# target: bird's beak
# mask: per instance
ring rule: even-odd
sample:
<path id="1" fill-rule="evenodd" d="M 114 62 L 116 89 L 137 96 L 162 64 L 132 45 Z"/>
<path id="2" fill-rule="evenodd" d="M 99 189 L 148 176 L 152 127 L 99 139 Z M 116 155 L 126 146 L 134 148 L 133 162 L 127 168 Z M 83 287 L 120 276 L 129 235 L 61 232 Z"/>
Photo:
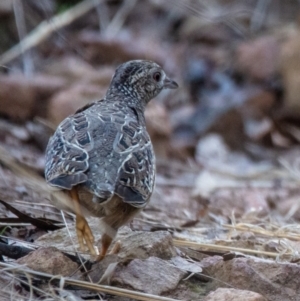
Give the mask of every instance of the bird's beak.
<path id="1" fill-rule="evenodd" d="M 164 80 L 164 88 L 172 89 L 176 89 L 178 88 L 178 84 L 174 81 L 166 77 Z"/>

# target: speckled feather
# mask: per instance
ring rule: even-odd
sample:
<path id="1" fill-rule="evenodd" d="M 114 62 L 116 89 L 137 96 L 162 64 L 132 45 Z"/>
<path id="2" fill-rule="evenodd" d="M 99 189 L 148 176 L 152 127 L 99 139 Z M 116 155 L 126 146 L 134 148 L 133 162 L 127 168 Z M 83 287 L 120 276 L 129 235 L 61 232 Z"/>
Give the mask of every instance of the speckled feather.
<path id="1" fill-rule="evenodd" d="M 149 136 L 145 128 L 145 120 L 139 120 L 135 112 L 127 106 L 122 106 L 121 102 L 106 102 L 102 100 L 94 104 L 85 110 L 65 119 L 49 142 L 46 159 L 46 179 L 51 184 L 67 190 L 80 183 L 97 197 L 97 202 L 107 201 L 116 193 L 126 202 L 138 207 L 143 206 L 149 198 L 153 190 L 155 174 L 155 168 L 154 155 Z"/>
<path id="2" fill-rule="evenodd" d="M 88 191 L 92 196 L 92 202 L 97 204 L 106 203 L 116 195 L 120 197 L 122 201 L 138 208 L 143 207 L 149 199 L 153 191 L 155 179 L 155 159 L 152 145 L 145 124 L 144 111 L 147 103 L 169 84 L 169 88 L 175 88 L 177 84 L 169 80 L 159 65 L 149 61 L 130 61 L 122 65 L 117 69 L 105 98 L 81 108 L 73 115 L 66 118 L 58 127 L 54 135 L 50 140 L 46 152 L 46 161 L 45 176 L 48 184 L 69 190 L 76 186 L 81 190 Z M 153 79 L 158 72 L 160 76 L 158 81 Z"/>

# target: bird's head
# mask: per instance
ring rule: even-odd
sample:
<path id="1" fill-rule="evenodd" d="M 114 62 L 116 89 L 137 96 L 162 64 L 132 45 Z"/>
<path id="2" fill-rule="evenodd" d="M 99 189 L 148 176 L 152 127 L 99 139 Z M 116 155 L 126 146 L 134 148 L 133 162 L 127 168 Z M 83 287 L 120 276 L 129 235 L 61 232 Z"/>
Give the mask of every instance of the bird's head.
<path id="1" fill-rule="evenodd" d="M 163 69 L 157 64 L 151 61 L 143 60 L 133 60 L 122 64 L 117 68 L 110 84 L 109 93 L 119 93 L 123 96 L 132 98 L 147 103 L 153 98 L 159 94 L 163 89 L 175 89 L 179 86 L 176 82 L 168 78 Z"/>

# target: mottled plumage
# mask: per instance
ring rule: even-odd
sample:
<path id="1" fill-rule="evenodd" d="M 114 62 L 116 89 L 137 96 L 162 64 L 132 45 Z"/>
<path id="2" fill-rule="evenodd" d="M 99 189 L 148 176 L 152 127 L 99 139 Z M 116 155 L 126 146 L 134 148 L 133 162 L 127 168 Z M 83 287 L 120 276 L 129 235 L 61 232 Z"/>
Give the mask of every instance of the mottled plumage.
<path id="1" fill-rule="evenodd" d="M 66 190 L 76 190 L 79 204 L 89 211 L 92 216 L 103 217 L 107 226 L 104 232 L 112 239 L 114 235 L 108 233 L 109 228 L 116 230 L 130 219 L 138 210 L 146 205 L 153 191 L 155 179 L 155 159 L 151 141 L 146 129 L 144 111 L 148 102 L 164 88 L 177 88 L 177 84 L 167 78 L 160 66 L 153 62 L 138 60 L 125 63 L 118 67 L 104 99 L 90 104 L 78 110 L 75 114 L 68 117 L 59 125 L 54 135 L 50 140 L 46 152 L 46 161 L 45 176 L 48 183 Z M 85 226 L 77 226 L 77 230 L 84 232 L 77 234 L 87 240 L 84 230 L 79 229 Z M 74 209 L 76 215 L 86 222 L 79 211 Z M 109 247 L 103 245 L 103 249 Z"/>

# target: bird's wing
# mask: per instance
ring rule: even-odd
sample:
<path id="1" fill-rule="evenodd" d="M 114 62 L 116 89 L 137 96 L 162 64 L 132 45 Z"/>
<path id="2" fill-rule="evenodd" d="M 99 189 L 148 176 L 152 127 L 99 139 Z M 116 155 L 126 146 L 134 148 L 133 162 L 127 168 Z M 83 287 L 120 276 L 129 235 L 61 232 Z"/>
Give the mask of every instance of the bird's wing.
<path id="1" fill-rule="evenodd" d="M 49 141 L 46 151 L 46 156 L 45 177 L 47 182 L 51 185 L 66 189 L 70 189 L 77 184 L 85 182 L 87 179 L 85 172 L 89 166 L 89 155 L 88 151 L 92 148 L 93 141 L 88 130 L 90 125 L 90 123 L 87 117 L 84 113 L 79 113 L 65 119 L 59 126 L 54 134 Z"/>
<path id="2" fill-rule="evenodd" d="M 116 185 L 115 192 L 117 194 L 122 198 L 124 202 L 128 203 L 135 207 L 144 207 L 152 194 L 155 180 L 155 158 L 151 142 L 148 134 L 145 128 L 140 128 L 139 124 L 131 123 L 131 127 L 123 127 L 123 134 L 119 144 L 127 146 L 126 140 L 131 142 L 131 151 L 127 158 L 123 161 L 118 173 L 118 180 Z"/>
<path id="3" fill-rule="evenodd" d="M 80 183 L 98 197 L 98 201 L 102 202 L 111 198 L 114 193 L 118 195 L 126 202 L 138 207 L 145 205 L 153 190 L 155 169 L 154 162 L 154 156 L 150 139 L 145 127 L 141 124 L 132 110 L 121 112 L 122 107 L 111 107 L 99 104 L 100 107 L 92 106 L 69 117 L 63 121 L 49 142 L 46 152 L 46 165 L 45 174 L 47 182 L 52 185 L 65 189 L 69 189 Z"/>
<path id="4" fill-rule="evenodd" d="M 99 197 L 97 202 L 102 202 L 109 199 L 107 192 L 115 193 L 122 198 L 124 202 L 129 203 L 136 207 L 142 207 L 146 204 L 150 197 L 153 189 L 155 177 L 155 169 L 154 154 L 149 136 L 146 130 L 144 123 L 143 115 L 139 115 L 134 109 L 116 105 L 112 111 L 106 106 L 96 112 L 99 118 L 105 120 L 105 127 L 98 125 L 92 133 L 92 137 L 95 146 L 89 154 L 89 160 L 90 166 L 87 172 L 88 176 L 88 181 L 84 184 L 95 194 Z"/>

